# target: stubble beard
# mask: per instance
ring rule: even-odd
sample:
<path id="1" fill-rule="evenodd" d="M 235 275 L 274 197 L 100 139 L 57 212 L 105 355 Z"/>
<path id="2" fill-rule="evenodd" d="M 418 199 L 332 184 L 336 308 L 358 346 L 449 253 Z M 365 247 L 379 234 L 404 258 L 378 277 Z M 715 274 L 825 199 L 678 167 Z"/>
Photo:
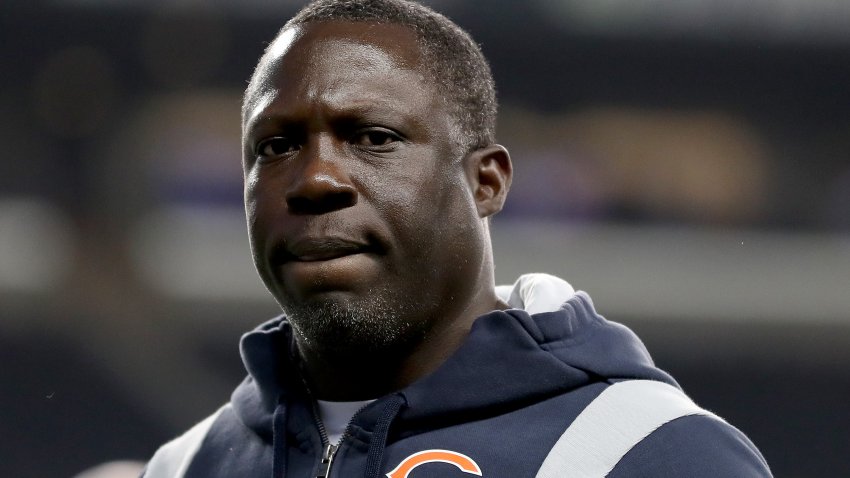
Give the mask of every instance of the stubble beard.
<path id="1" fill-rule="evenodd" d="M 296 334 L 299 347 L 321 355 L 330 360 L 353 358 L 387 358 L 408 349 L 414 343 L 421 340 L 425 334 L 425 324 L 410 319 L 418 308 L 411 302 L 394 301 L 389 290 L 372 291 L 365 297 L 341 299 L 316 299 L 311 301 L 281 305 Z"/>

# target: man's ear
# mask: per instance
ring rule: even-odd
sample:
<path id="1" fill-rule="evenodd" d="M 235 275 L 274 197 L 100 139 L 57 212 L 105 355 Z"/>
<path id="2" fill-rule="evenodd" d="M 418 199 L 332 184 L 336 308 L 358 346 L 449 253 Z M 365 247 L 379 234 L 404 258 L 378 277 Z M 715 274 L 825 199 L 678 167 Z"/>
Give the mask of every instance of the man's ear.
<path id="1" fill-rule="evenodd" d="M 504 205 L 512 179 L 512 165 L 509 153 L 505 147 L 497 144 L 493 144 L 469 153 L 465 159 L 465 167 L 468 179 L 479 216 L 483 218 L 491 216 L 499 212 Z"/>

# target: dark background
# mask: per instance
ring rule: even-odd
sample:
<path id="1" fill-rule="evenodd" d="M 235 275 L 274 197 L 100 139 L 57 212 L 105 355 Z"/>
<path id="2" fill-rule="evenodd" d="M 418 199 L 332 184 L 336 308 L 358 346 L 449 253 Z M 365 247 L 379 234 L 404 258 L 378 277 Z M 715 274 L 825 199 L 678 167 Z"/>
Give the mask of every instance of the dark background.
<path id="1" fill-rule="evenodd" d="M 850 26 L 850 2 L 788 0 L 761 2 L 646 0 L 486 1 L 429 1 L 472 33 L 492 63 L 502 105 L 499 138 L 511 150 L 517 172 L 509 205 L 493 224 L 499 282 L 510 283 L 521 273 L 537 270 L 556 273 L 593 295 L 600 312 L 637 330 L 660 366 L 673 373 L 693 399 L 744 430 L 762 450 L 778 477 L 850 476 L 850 413 L 846 404 L 850 391 Z M 99 462 L 122 459 L 146 460 L 158 445 L 218 408 L 243 375 L 237 349 L 238 335 L 275 314 L 275 306 L 252 271 L 242 217 L 239 118 L 240 95 L 263 48 L 301 1 L 191 2 L 79 0 L 50 2 L 6 2 L 0 9 L 0 406 L 0 476 L 70 476 Z"/>

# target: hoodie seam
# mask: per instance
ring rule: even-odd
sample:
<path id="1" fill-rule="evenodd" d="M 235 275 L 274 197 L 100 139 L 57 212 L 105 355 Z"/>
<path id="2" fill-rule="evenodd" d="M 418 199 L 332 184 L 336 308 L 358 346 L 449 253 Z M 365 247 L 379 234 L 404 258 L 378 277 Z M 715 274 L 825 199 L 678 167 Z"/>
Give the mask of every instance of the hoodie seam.
<path id="1" fill-rule="evenodd" d="M 601 331 L 610 328 L 610 323 L 597 313 L 589 296 L 584 291 L 576 291 L 576 293 L 568 300 L 563 303 L 560 310 L 568 313 L 570 317 L 578 322 L 581 315 L 585 315 L 585 332 L 579 336 L 569 336 L 550 341 L 545 342 L 546 350 L 556 350 L 570 346 L 581 345 L 593 339 Z M 580 327 L 578 323 L 575 326 Z"/>
<path id="2" fill-rule="evenodd" d="M 589 324 L 590 328 L 579 337 L 569 337 L 543 342 L 538 342 L 541 348 L 547 351 L 553 351 L 583 344 L 593 339 L 598 332 L 604 328 L 604 324 L 595 320 Z"/>
<path id="3" fill-rule="evenodd" d="M 606 324 L 596 316 L 592 316 L 586 323 L 587 326 L 581 335 L 557 338 L 543 342 L 539 342 L 540 346 L 546 350 L 555 350 L 572 346 L 581 345 L 593 339 L 599 331 L 606 329 Z"/>

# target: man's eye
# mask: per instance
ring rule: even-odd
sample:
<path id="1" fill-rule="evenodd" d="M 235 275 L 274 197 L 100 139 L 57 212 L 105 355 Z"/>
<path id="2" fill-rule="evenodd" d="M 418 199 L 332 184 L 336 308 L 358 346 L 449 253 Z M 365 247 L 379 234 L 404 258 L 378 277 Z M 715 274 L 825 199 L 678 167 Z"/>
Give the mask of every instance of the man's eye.
<path id="1" fill-rule="evenodd" d="M 289 139 L 284 137 L 274 137 L 261 141 L 257 146 L 257 153 L 259 156 L 270 157 L 275 157 L 296 151 L 298 149 L 298 145 Z"/>
<path id="2" fill-rule="evenodd" d="M 362 146 L 386 146 L 392 143 L 400 140 L 400 138 L 395 134 L 389 131 L 381 130 L 369 130 L 359 133 L 355 138 L 355 144 Z"/>

